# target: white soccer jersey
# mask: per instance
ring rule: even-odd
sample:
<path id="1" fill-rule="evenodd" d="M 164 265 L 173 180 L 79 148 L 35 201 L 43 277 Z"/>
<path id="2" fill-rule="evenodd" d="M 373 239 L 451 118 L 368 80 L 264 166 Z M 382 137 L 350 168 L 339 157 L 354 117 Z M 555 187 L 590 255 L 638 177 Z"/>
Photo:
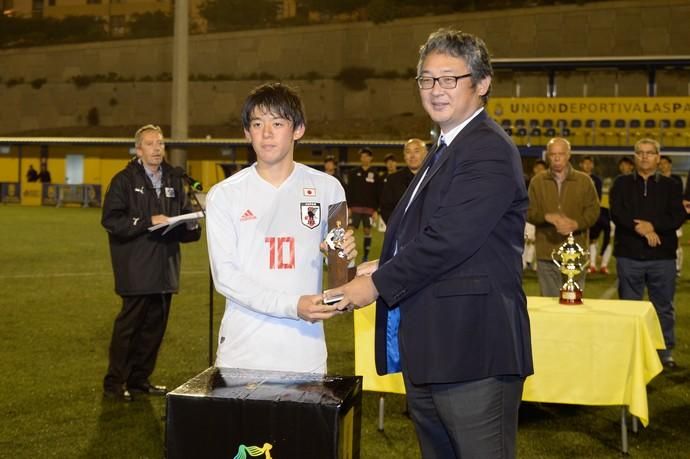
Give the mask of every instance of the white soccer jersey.
<path id="1" fill-rule="evenodd" d="M 226 298 L 226 307 L 220 328 L 216 366 L 270 370 L 309 372 L 325 372 L 327 355 L 322 322 L 310 323 L 298 318 L 297 307 L 299 296 L 322 292 L 322 257 L 318 246 L 327 234 L 328 206 L 345 200 L 345 192 L 336 178 L 295 162 L 295 169 L 282 185 L 276 188 L 258 175 L 255 164 L 214 186 L 207 196 L 207 239 L 215 288 Z"/>

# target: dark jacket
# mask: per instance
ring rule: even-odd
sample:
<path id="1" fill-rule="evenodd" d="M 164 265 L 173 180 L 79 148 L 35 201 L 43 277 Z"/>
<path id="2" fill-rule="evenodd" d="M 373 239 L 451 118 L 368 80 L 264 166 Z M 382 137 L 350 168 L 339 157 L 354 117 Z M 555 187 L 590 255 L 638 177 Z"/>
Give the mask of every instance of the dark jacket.
<path id="1" fill-rule="evenodd" d="M 188 230 L 185 224 L 179 225 L 164 236 L 161 230 L 149 232 L 152 215 L 163 214 L 171 217 L 194 211 L 187 201 L 182 178 L 171 176 L 172 167 L 166 163 L 162 164 L 162 186 L 159 198 L 141 163 L 135 158 L 121 171 L 114 176 L 110 184 L 105 197 L 101 222 L 108 233 L 112 264 L 115 278 L 115 291 L 123 296 L 163 293 L 176 293 L 179 287 L 180 257 L 179 243 L 199 240 L 202 229 Z"/>
<path id="2" fill-rule="evenodd" d="M 388 176 L 383 186 L 380 202 L 380 215 L 387 224 L 391 214 L 402 196 L 414 177 L 414 174 L 406 167 Z"/>
<path id="3" fill-rule="evenodd" d="M 380 295 L 376 305 L 376 366 L 379 374 L 397 371 L 392 362 L 399 347 L 390 338 L 398 338 L 401 357 L 407 377 L 415 384 L 461 382 L 501 375 L 527 376 L 533 372 L 529 320 L 522 284 L 522 257 L 525 217 L 528 203 L 519 152 L 505 132 L 483 111 L 468 123 L 426 173 L 425 169 L 434 155 L 433 150 L 401 199 L 406 204 L 419 181 L 419 188 L 406 213 L 402 204 L 394 210 L 388 223 L 378 268 L 371 277 Z M 395 311 L 399 310 L 399 334 L 394 331 Z"/>
<path id="4" fill-rule="evenodd" d="M 621 175 L 616 178 L 610 192 L 610 209 L 611 217 L 616 226 L 615 233 L 614 256 L 643 260 L 676 259 L 677 240 L 676 231 L 685 221 L 686 215 L 682 202 L 682 187 L 675 181 L 657 173 L 645 180 L 635 172 L 629 175 Z M 646 238 L 635 232 L 635 218 L 651 222 L 662 243 L 656 247 L 649 247 Z"/>

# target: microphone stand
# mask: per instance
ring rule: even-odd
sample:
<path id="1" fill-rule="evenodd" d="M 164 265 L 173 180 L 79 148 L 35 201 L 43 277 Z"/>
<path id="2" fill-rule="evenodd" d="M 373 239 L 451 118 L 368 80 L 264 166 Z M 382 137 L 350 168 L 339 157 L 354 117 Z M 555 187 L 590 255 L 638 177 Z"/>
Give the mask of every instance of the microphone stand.
<path id="1" fill-rule="evenodd" d="M 209 324 L 208 347 L 208 363 L 209 367 L 213 365 L 213 320 L 214 298 L 214 285 L 211 268 L 209 264 Z M 205 208 L 201 204 L 197 196 L 197 192 L 191 185 L 190 187 L 193 200 L 201 211 L 205 220 L 206 216 Z"/>

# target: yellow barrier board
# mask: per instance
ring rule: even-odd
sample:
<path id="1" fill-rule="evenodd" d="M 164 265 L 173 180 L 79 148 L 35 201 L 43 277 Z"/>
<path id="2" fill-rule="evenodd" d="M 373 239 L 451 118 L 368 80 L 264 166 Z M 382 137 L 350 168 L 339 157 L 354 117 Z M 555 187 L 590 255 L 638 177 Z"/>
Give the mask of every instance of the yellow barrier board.
<path id="1" fill-rule="evenodd" d="M 534 119 L 539 120 L 550 119 L 554 120 L 561 119 L 567 120 L 578 119 L 582 120 L 589 119 L 599 120 L 603 119 L 644 120 L 670 120 L 672 125 L 676 119 L 688 120 L 690 116 L 690 97 L 656 97 L 652 98 L 626 97 L 548 98 L 544 97 L 530 98 L 490 98 L 488 105 L 488 113 L 492 116 L 499 119 Z"/>

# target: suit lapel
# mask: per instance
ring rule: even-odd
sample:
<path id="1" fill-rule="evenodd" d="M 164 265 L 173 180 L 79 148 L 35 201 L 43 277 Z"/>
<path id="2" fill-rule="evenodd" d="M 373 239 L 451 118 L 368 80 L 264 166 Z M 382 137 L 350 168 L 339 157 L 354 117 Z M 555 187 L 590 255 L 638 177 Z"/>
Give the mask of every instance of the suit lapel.
<path id="1" fill-rule="evenodd" d="M 485 109 L 466 125 L 447 147 L 446 151 L 442 155 L 427 172 L 422 180 L 418 190 L 414 197 L 413 201 L 419 197 L 422 191 L 428 184 L 441 167 L 451 156 L 455 154 L 459 144 L 463 143 L 463 139 L 470 135 L 475 128 L 487 118 Z M 416 185 L 416 179 L 405 192 L 407 198 Z M 423 166 L 426 167 L 434 153 L 429 153 Z M 438 147 L 433 150 L 435 152 Z"/>

